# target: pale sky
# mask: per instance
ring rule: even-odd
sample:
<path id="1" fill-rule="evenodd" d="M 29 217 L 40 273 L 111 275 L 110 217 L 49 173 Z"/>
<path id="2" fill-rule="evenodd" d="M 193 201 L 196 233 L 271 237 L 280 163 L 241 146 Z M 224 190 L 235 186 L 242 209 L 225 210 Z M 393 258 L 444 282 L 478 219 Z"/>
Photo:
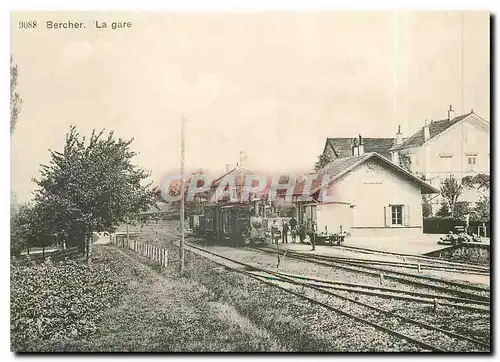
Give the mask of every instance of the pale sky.
<path id="1" fill-rule="evenodd" d="M 190 14 L 130 13 L 31 13 L 28 17 L 39 21 L 37 30 L 18 30 L 17 23 L 26 14 L 14 13 L 12 20 L 12 53 L 21 73 L 18 89 L 24 101 L 17 127 L 12 137 L 12 187 L 19 201 L 26 201 L 34 187 L 31 178 L 39 176 L 39 165 L 49 161 L 49 149 L 61 150 L 71 123 L 87 136 L 95 128 L 113 129 L 118 136 L 135 139 L 131 147 L 139 153 L 136 163 L 152 172 L 153 180 L 158 183 L 164 174 L 180 168 L 180 120 L 183 113 L 186 118 L 186 168 L 211 170 L 216 175 L 224 171 L 226 163 L 235 166 L 241 149 L 247 154 L 246 168 L 263 172 L 310 171 L 323 148 L 326 137 L 393 137 L 400 123 L 405 137 L 424 125 L 425 119 L 444 119 L 451 103 L 458 114 L 472 110 L 490 121 L 490 92 L 489 13 L 483 12 L 449 12 L 393 13 L 389 12 L 353 13 L 338 12 L 320 13 Z M 44 28 L 47 21 L 85 21 L 86 30 L 51 30 Z M 132 22 L 132 29 L 112 30 L 95 29 L 93 20 L 110 22 L 124 20 Z"/>

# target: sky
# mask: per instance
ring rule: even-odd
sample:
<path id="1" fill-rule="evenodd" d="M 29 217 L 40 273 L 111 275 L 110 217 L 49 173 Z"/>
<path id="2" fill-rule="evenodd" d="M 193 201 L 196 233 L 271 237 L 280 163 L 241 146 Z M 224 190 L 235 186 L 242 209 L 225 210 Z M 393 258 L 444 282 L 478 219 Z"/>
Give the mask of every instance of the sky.
<path id="1" fill-rule="evenodd" d="M 201 168 L 218 177 L 227 165 L 235 166 L 241 150 L 246 153 L 245 167 L 258 172 L 273 173 L 310 171 L 324 146 L 326 137 L 394 137 L 399 124 L 405 137 L 422 127 L 426 119 L 446 119 L 449 105 L 453 105 L 457 115 L 471 111 L 490 121 L 490 60 L 489 13 L 476 12 L 356 12 L 282 12 L 235 14 L 211 13 L 13 13 L 11 51 L 19 70 L 19 90 L 23 105 L 11 142 L 12 190 L 20 202 L 28 201 L 35 186 L 31 179 L 39 176 L 40 165 L 49 162 L 49 149 L 61 150 L 70 125 L 75 125 L 82 134 L 89 135 L 94 128 L 112 130 L 121 138 L 134 138 L 132 148 L 139 153 L 134 162 L 152 172 L 152 181 L 159 184 L 163 175 L 180 170 L 181 116 L 186 117 L 185 162 L 187 170 Z M 84 22 L 86 29 L 45 29 L 47 20 Z M 96 29 L 93 21 L 129 21 L 133 27 L 125 29 Z M 18 20 L 37 19 L 39 26 L 34 30 L 18 29 Z"/>

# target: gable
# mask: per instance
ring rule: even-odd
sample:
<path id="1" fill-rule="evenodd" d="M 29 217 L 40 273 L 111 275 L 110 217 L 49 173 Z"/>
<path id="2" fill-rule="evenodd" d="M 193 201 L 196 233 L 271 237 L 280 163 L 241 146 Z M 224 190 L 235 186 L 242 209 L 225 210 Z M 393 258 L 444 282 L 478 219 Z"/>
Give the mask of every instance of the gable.
<path id="1" fill-rule="evenodd" d="M 440 136 L 454 126 L 463 121 L 475 126 L 479 129 L 489 132 L 489 123 L 479 117 L 475 114 L 471 112 L 454 118 L 450 120 L 446 119 L 432 122 L 429 125 L 429 142 Z M 401 144 L 392 148 L 391 150 L 405 149 L 408 148 L 419 147 L 426 143 L 424 140 L 424 126 L 407 139 Z"/>
<path id="2" fill-rule="evenodd" d="M 395 140 L 394 138 L 362 138 L 364 146 L 365 153 L 375 152 L 387 158 L 390 158 L 390 150 L 394 144 Z M 357 137 L 347 138 L 327 138 L 327 146 L 335 152 L 337 158 L 342 158 L 351 157 L 352 153 L 353 139 Z"/>
<path id="3" fill-rule="evenodd" d="M 392 172 L 402 179 L 408 180 L 421 188 L 422 193 L 438 193 L 439 191 L 420 179 L 390 161 L 384 157 L 376 153 L 370 153 L 360 156 L 350 157 L 342 159 L 337 159 L 326 166 L 317 172 L 309 176 L 309 179 L 296 184 L 293 194 L 297 196 L 306 194 L 311 195 L 315 194 L 319 191 L 343 178 L 349 173 L 363 165 L 366 161 L 374 159 L 378 161 L 383 167 L 387 168 L 389 172 Z"/>
<path id="4" fill-rule="evenodd" d="M 408 197 L 416 197 L 420 198 L 423 192 L 421 184 L 412 178 L 407 177 L 378 158 L 373 157 L 361 164 L 350 172 L 346 173 L 334 182 L 330 184 L 327 191 L 319 191 L 314 195 L 316 199 L 323 201 L 342 201 L 346 202 L 363 199 L 369 204 L 369 200 L 374 197 L 381 197 L 389 200 L 394 193 L 401 195 L 408 194 Z M 372 196 L 366 197 L 367 193 Z"/>

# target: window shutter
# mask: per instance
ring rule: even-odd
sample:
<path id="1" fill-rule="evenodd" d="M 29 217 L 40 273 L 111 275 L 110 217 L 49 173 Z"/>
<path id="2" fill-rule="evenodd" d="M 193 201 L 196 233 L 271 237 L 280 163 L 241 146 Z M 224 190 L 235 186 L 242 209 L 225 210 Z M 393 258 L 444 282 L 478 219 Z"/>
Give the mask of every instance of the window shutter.
<path id="1" fill-rule="evenodd" d="M 404 226 L 409 226 L 410 224 L 410 220 L 409 205 L 404 205 L 403 218 L 404 216 Z"/>
<path id="2" fill-rule="evenodd" d="M 391 225 L 391 218 L 390 207 L 385 206 L 384 208 L 385 224 L 386 227 Z"/>

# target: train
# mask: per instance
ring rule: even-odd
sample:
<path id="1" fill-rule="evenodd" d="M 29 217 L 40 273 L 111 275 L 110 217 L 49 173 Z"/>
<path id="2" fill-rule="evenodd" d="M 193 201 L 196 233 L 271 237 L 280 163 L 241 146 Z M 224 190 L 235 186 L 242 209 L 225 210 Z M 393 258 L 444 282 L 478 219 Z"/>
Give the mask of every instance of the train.
<path id="1" fill-rule="evenodd" d="M 232 202 L 211 204 L 204 207 L 203 213 L 191 215 L 189 221 L 189 228 L 195 236 L 208 241 L 225 241 L 229 244 L 246 246 L 256 244 L 267 244 L 275 242 L 281 239 L 282 222 L 290 223 L 291 217 L 283 217 L 275 216 L 271 206 L 265 201 L 257 200 L 252 202 Z M 316 244 L 341 244 L 345 238 L 345 233 L 338 233 L 318 232 L 315 226 L 317 222 L 314 218 L 315 214 L 297 225 L 297 241 L 311 243 L 313 237 Z M 287 241 L 291 242 L 290 236 Z"/>

